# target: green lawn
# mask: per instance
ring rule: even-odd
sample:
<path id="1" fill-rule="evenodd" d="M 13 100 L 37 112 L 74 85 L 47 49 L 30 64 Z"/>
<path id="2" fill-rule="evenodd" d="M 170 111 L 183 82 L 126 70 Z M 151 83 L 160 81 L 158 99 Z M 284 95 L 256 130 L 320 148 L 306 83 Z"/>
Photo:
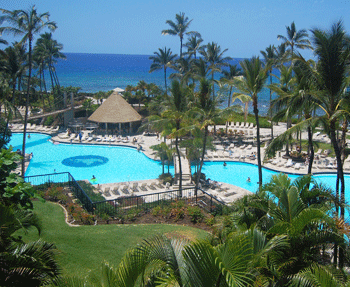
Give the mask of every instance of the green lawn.
<path id="1" fill-rule="evenodd" d="M 49 202 L 42 202 L 36 201 L 34 204 L 34 211 L 38 214 L 42 221 L 42 233 L 40 237 L 45 241 L 54 243 L 59 251 L 58 260 L 64 275 L 75 275 L 81 277 L 86 275 L 89 270 L 98 270 L 101 262 L 106 261 L 112 265 L 117 266 L 125 252 L 130 248 L 133 247 L 143 239 L 151 237 L 156 234 L 171 233 L 175 232 L 179 234 L 193 239 L 198 238 L 205 238 L 209 233 L 199 229 L 182 226 L 154 224 L 156 225 L 106 225 L 88 226 L 70 227 L 65 222 L 63 209 L 59 206 Z M 33 229 L 28 234 L 23 236 L 25 241 L 35 240 L 39 238 L 38 233 Z"/>

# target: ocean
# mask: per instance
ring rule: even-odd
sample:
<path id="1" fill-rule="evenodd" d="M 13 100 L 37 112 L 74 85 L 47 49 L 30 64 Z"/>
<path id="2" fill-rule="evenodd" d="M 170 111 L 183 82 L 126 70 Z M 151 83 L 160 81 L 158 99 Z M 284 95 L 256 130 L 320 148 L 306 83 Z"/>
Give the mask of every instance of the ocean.
<path id="1" fill-rule="evenodd" d="M 109 54 L 66 53 L 66 59 L 59 59 L 55 67 L 61 85 L 66 87 L 69 86 L 80 87 L 82 92 L 95 93 L 99 91 L 107 91 L 112 90 L 117 87 L 124 89 L 127 85 L 131 85 L 135 86 L 141 79 L 148 83 L 155 83 L 164 89 L 164 71 L 160 70 L 149 73 L 149 70 L 152 63 L 148 55 L 131 55 Z M 269 90 L 265 88 L 259 96 L 259 106 L 260 114 L 266 114 L 269 103 Z M 238 64 L 241 59 L 236 59 L 232 60 L 231 64 Z M 222 107 L 227 106 L 227 100 L 223 102 Z M 167 77 L 172 71 L 167 69 Z M 251 104 L 248 112 L 252 112 Z M 216 78 L 221 78 L 218 73 Z M 171 83 L 168 78 L 168 85 Z M 47 74 L 46 79 L 50 79 Z"/>

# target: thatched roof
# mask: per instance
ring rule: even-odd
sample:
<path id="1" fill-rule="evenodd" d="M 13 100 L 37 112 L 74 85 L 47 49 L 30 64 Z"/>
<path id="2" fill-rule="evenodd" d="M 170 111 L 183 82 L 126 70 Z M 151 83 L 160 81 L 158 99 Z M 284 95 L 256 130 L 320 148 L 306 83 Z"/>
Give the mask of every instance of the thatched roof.
<path id="1" fill-rule="evenodd" d="M 113 92 L 102 104 L 88 119 L 90 121 L 102 123 L 123 123 L 139 121 L 141 120 L 141 117 L 131 105 L 127 103 L 125 99 L 120 96 L 117 92 Z"/>

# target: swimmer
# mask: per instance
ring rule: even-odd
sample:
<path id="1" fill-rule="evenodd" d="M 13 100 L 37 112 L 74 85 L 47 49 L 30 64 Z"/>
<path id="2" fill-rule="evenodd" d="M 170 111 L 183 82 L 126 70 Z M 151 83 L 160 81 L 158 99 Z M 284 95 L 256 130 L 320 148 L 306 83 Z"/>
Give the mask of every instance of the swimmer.
<path id="1" fill-rule="evenodd" d="M 223 164 L 224 167 L 228 165 L 227 164 L 225 161 Z"/>
<path id="2" fill-rule="evenodd" d="M 251 182 L 250 176 L 249 178 L 248 176 L 247 182 Z"/>
<path id="3" fill-rule="evenodd" d="M 31 137 L 29 133 L 28 135 L 28 139 L 32 138 Z"/>
<path id="4" fill-rule="evenodd" d="M 93 174 L 92 179 L 93 180 L 97 179 L 96 178 Z"/>

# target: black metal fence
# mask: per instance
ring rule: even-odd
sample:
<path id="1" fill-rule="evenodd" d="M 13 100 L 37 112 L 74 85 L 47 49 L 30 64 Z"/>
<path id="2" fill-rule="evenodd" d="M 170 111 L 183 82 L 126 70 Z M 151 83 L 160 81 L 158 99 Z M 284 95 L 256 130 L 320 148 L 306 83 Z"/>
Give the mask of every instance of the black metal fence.
<path id="1" fill-rule="evenodd" d="M 199 188 L 196 195 L 194 187 L 181 190 L 183 191 L 175 190 L 159 192 L 155 193 L 122 197 L 115 199 L 98 202 L 93 203 L 94 209 L 94 213 L 97 214 L 120 215 L 127 214 L 134 209 L 141 210 L 146 212 L 157 206 L 166 206 L 171 205 L 172 202 L 180 201 L 184 201 L 185 204 L 193 205 L 197 205 L 208 212 L 213 212 L 221 208 L 225 204 L 211 195 L 200 189 Z"/>
<path id="2" fill-rule="evenodd" d="M 30 183 L 34 186 L 38 186 L 47 187 L 54 183 L 57 185 L 64 187 L 68 187 L 73 194 L 79 199 L 85 209 L 90 212 L 93 212 L 93 204 L 91 200 L 71 174 L 68 172 L 64 172 L 62 173 L 46 174 L 42 175 L 28 176 L 24 178 L 25 181 Z"/>
<path id="3" fill-rule="evenodd" d="M 197 205 L 208 212 L 212 212 L 219 211 L 225 204 L 210 194 L 200 189 L 198 189 L 196 194 L 194 188 L 186 188 L 181 191 L 177 190 L 172 190 L 147 194 L 127 196 L 121 197 L 114 199 L 97 202 L 93 202 L 70 173 L 68 171 L 63 173 L 59 173 L 31 176 L 25 177 L 25 181 L 30 183 L 35 186 L 48 187 L 53 183 L 57 184 L 64 187 L 68 187 L 73 194 L 79 199 L 85 209 L 89 212 L 95 214 L 106 214 L 112 216 L 127 214 L 135 209 L 147 212 L 157 206 L 166 206 L 178 201 L 184 201 L 184 204 Z"/>

